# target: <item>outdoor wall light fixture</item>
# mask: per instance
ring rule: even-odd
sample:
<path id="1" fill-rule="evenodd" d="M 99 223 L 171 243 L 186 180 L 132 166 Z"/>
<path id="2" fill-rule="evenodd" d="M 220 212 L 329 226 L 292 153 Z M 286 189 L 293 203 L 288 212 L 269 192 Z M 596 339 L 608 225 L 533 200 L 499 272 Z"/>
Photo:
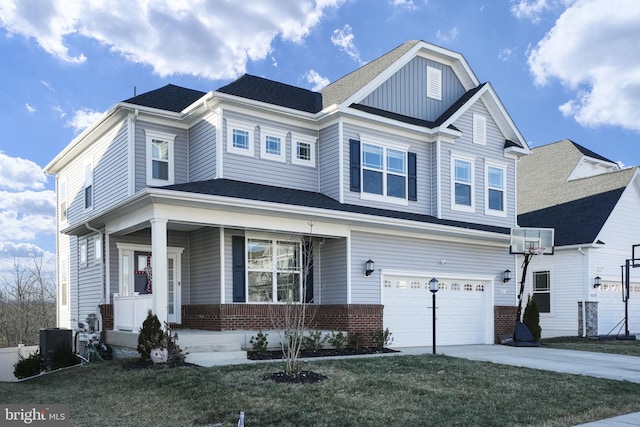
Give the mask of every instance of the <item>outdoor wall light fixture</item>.
<path id="1" fill-rule="evenodd" d="M 374 261 L 373 261 L 370 259 L 366 261 L 365 268 L 365 276 L 370 276 L 374 271 Z"/>
<path id="2" fill-rule="evenodd" d="M 503 283 L 506 283 L 510 281 L 511 279 L 511 271 L 508 269 L 506 269 L 503 273 Z"/>
<path id="3" fill-rule="evenodd" d="M 593 287 L 596 288 L 600 287 L 601 285 L 601 277 L 599 276 L 597 276 L 594 278 L 594 282 Z"/>

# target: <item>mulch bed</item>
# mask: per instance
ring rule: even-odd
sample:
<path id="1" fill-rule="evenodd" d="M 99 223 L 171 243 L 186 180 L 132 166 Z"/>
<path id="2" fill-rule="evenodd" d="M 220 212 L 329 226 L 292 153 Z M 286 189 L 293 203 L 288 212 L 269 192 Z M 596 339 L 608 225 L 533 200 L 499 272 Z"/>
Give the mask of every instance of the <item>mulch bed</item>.
<path id="1" fill-rule="evenodd" d="M 329 377 L 312 371 L 307 371 L 303 370 L 296 374 L 288 374 L 284 372 L 279 372 L 267 374 L 262 376 L 261 380 L 265 381 L 267 380 L 271 380 L 277 383 L 284 383 L 307 384 L 318 383 L 325 380 L 329 379 Z"/>

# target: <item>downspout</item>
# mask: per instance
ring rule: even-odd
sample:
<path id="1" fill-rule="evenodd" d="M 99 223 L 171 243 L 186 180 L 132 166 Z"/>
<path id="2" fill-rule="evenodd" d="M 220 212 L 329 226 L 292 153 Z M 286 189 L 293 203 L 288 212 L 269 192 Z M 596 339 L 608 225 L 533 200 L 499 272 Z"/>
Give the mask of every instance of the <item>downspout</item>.
<path id="1" fill-rule="evenodd" d="M 586 284 L 588 280 L 587 278 L 588 272 L 588 266 L 586 254 L 581 247 L 578 247 L 578 252 L 583 255 L 584 259 L 583 266 L 584 264 L 583 273 L 583 292 L 582 315 L 582 325 L 583 337 L 587 337 L 586 326 L 586 305 L 588 296 L 588 292 Z"/>
<path id="2" fill-rule="evenodd" d="M 436 172 L 435 170 L 436 176 L 436 216 L 438 219 L 442 219 L 441 190 L 441 184 L 442 186 L 440 170 L 441 162 L 441 139 L 438 137 L 436 141 Z"/>
<path id="3" fill-rule="evenodd" d="M 104 237 L 101 231 L 97 229 L 92 227 L 87 221 L 85 225 L 88 229 L 94 232 L 99 234 L 100 238 L 100 243 L 102 247 L 101 249 L 100 268 L 100 282 L 103 287 L 103 296 L 100 302 L 105 303 L 105 296 L 107 291 L 106 289 L 104 277 L 105 276 L 104 267 L 104 263 L 105 251 L 103 250 L 104 246 Z M 100 313 L 100 322 L 101 322 L 100 326 L 103 327 L 104 323 L 98 306 L 98 312 Z"/>

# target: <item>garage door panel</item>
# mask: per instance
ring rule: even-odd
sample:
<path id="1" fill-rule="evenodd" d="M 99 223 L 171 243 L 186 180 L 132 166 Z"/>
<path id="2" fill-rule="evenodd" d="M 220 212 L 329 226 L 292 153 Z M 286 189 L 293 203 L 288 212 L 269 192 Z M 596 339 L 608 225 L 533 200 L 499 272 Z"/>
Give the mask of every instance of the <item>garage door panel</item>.
<path id="1" fill-rule="evenodd" d="M 493 312 L 486 307 L 490 302 L 488 290 L 490 286 L 482 281 L 470 281 L 442 280 L 436 298 L 437 345 L 446 345 L 486 343 L 488 320 L 488 314 Z M 393 343 L 395 347 L 432 345 L 432 294 L 428 289 L 428 279 L 408 276 L 388 276 L 383 283 L 384 326 L 392 332 Z"/>
<path id="2" fill-rule="evenodd" d="M 598 292 L 598 334 L 610 334 L 624 333 L 625 304 L 622 300 L 622 284 L 609 282 L 603 284 Z M 629 329 L 631 333 L 640 333 L 640 284 L 636 283 L 632 283 L 630 287 L 630 292 L 628 304 L 629 321 Z"/>

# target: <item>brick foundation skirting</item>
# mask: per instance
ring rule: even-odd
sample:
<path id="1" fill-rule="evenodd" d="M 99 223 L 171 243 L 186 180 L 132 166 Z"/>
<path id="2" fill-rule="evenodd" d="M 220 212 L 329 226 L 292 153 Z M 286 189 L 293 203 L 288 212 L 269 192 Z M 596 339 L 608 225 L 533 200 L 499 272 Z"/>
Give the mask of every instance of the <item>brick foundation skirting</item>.
<path id="1" fill-rule="evenodd" d="M 494 306 L 494 343 L 500 343 L 500 336 L 509 334 L 513 334 L 515 326 L 517 310 L 517 306 Z"/>

